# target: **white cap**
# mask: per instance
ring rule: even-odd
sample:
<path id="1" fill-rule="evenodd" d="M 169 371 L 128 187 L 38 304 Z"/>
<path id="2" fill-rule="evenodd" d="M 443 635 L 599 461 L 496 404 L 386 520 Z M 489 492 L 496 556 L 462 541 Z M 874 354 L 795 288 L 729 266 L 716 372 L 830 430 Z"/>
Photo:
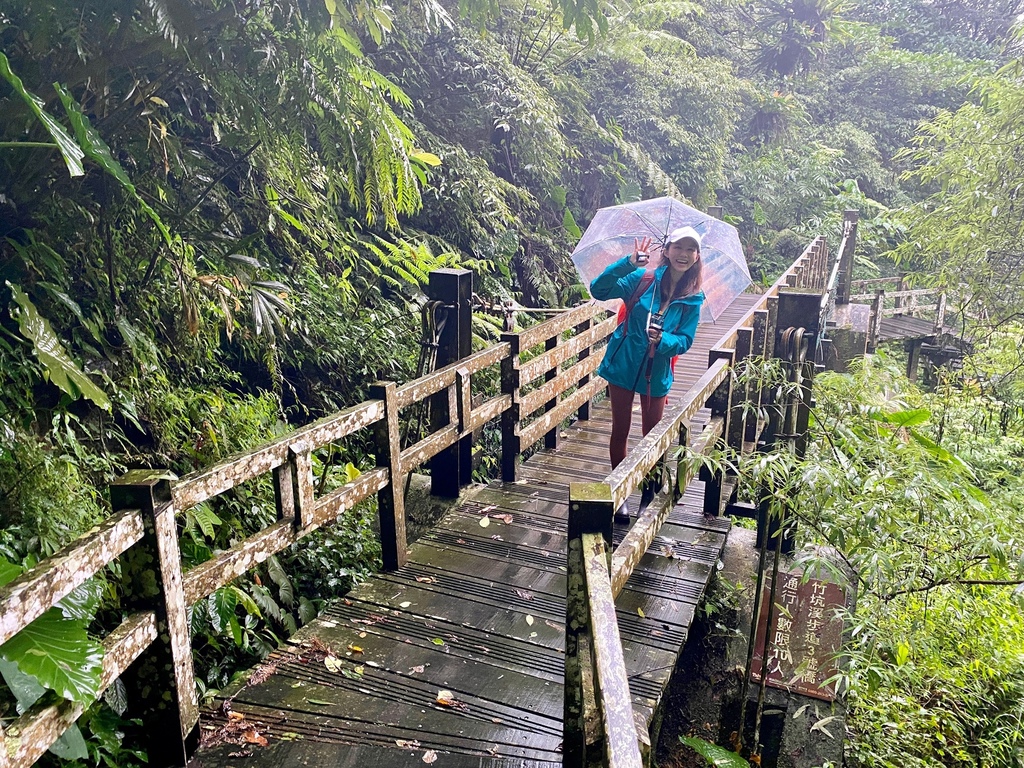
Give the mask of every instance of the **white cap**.
<path id="1" fill-rule="evenodd" d="M 690 239 L 696 242 L 699 251 L 701 244 L 701 237 L 697 231 L 691 226 L 685 226 L 676 229 L 669 233 L 666 239 L 666 245 L 674 243 L 684 239 Z"/>

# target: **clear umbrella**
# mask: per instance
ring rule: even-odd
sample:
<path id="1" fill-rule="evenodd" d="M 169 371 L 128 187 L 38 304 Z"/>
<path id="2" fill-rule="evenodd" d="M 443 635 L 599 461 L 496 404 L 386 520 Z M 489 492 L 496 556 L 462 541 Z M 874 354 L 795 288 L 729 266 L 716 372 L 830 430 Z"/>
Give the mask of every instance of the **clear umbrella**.
<path id="1" fill-rule="evenodd" d="M 703 262 L 703 290 L 706 296 L 701 315 L 701 322 L 714 322 L 737 296 L 752 282 L 737 231 L 735 227 L 670 197 L 663 197 L 599 209 L 574 251 L 571 257 L 583 283 L 588 286 L 609 264 L 632 252 L 636 238 L 652 237 L 651 269 L 658 267 L 667 234 L 678 227 L 691 226 L 702 236 L 701 255 Z"/>

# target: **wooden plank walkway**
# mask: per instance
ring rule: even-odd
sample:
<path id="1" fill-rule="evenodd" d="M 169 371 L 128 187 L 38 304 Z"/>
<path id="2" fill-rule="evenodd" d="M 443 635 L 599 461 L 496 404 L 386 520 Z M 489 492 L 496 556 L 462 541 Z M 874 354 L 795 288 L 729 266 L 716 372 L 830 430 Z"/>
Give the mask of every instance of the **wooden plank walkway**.
<path id="1" fill-rule="evenodd" d="M 883 318 L 879 321 L 878 342 L 885 342 L 904 339 L 912 339 L 927 338 L 935 336 L 935 324 L 933 320 L 901 315 Z M 956 329 L 946 328 L 943 332 L 956 335 Z"/>
<path id="2" fill-rule="evenodd" d="M 409 768 L 432 764 L 457 768 L 551 768 L 560 766 L 564 626 L 566 522 L 569 481 L 601 481 L 607 476 L 610 415 L 606 403 L 593 409 L 592 418 L 566 429 L 558 449 L 535 453 L 521 468 L 518 483 L 495 482 L 472 492 L 411 548 L 409 564 L 395 572 L 379 574 L 353 589 L 347 598 L 298 632 L 244 681 L 225 690 L 203 714 L 204 745 L 188 765 L 198 768 L 229 765 Z M 637 723 L 649 727 L 683 645 L 696 608 L 715 569 L 729 526 L 726 519 L 705 520 L 701 514 L 702 483 L 691 484 L 617 601 L 617 613 Z M 700 326 L 694 348 L 679 360 L 675 392 L 682 393 L 706 370 L 708 351 L 757 298 L 742 295 L 716 325 Z M 626 529 L 616 526 L 616 545 Z M 640 438 L 638 413 L 633 436 Z"/>

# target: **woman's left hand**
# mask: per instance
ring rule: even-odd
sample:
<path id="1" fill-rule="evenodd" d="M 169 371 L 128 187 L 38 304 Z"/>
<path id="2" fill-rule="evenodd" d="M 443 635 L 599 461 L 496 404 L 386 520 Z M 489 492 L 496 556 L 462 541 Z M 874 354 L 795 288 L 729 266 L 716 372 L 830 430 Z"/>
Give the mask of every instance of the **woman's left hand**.
<path id="1" fill-rule="evenodd" d="M 653 327 L 648 329 L 648 337 L 651 343 L 656 347 L 660 341 L 662 337 L 662 330 Z"/>

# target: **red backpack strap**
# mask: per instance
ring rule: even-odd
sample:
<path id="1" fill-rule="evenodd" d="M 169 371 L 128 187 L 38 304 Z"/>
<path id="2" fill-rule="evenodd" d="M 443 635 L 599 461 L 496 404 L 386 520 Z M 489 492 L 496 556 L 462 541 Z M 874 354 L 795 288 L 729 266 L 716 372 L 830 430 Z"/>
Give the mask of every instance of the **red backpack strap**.
<path id="1" fill-rule="evenodd" d="M 637 287 L 626 302 L 619 308 L 618 315 L 618 324 L 622 324 L 653 282 L 655 278 L 654 272 L 650 271 L 645 271 Z"/>

